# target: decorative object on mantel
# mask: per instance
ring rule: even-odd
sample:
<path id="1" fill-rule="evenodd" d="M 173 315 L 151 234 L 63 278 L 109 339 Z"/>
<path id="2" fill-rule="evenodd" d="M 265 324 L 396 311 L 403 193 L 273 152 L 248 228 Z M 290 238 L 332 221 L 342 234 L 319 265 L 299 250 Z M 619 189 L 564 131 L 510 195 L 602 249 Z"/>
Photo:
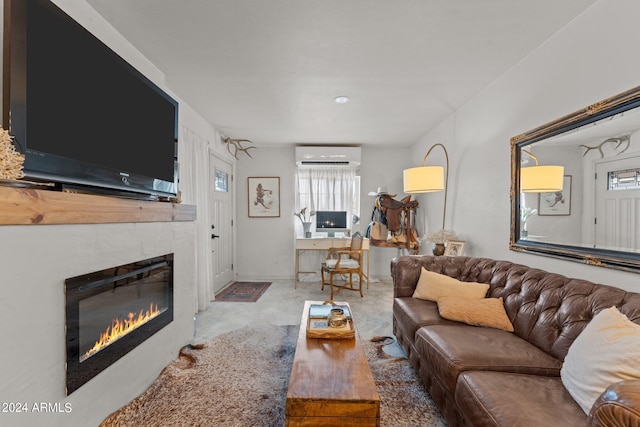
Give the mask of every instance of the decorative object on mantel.
<path id="1" fill-rule="evenodd" d="M 248 150 L 257 148 L 254 146 L 249 146 L 243 147 L 242 144 L 244 142 L 248 142 L 249 144 L 253 144 L 253 142 L 249 140 L 243 139 L 234 139 L 227 137 L 221 137 L 221 141 L 227 145 L 228 152 L 239 161 L 238 152 L 239 151 L 243 152 L 252 159 L 252 157 Z M 233 146 L 233 151 L 231 150 Z"/>
<path id="2" fill-rule="evenodd" d="M 312 224 L 313 223 L 309 220 L 315 215 L 315 211 L 310 211 L 308 217 L 306 215 L 306 207 L 303 207 L 300 212 L 294 213 L 294 215 L 298 217 L 300 220 L 303 226 L 304 233 L 306 238 L 310 238 L 311 237 L 311 233 L 310 228 Z"/>
<path id="3" fill-rule="evenodd" d="M 11 141 L 12 137 L 9 133 L 9 131 L 0 127 L 0 179 L 14 180 L 19 179 L 24 177 L 23 166 L 25 157 L 14 149 L 15 148 Z"/>
<path id="4" fill-rule="evenodd" d="M 458 239 L 456 233 L 451 230 L 447 230 L 443 228 L 435 232 L 430 233 L 426 235 L 426 240 L 434 244 L 433 250 L 432 251 L 434 255 L 439 256 L 445 254 L 445 245 L 450 241 Z"/>

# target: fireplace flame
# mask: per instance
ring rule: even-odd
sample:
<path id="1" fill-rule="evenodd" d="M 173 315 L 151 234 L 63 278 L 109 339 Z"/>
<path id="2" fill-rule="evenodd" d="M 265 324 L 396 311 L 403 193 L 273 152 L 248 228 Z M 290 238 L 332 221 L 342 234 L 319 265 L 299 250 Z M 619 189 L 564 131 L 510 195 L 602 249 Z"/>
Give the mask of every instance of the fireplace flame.
<path id="1" fill-rule="evenodd" d="M 80 362 L 82 362 L 129 333 L 139 327 L 143 325 L 162 313 L 158 308 L 157 304 L 151 303 L 148 310 L 141 309 L 137 315 L 132 312 L 128 313 L 127 319 L 114 318 L 111 325 L 106 328 L 105 332 L 100 334 L 100 338 L 95 343 L 93 347 L 89 349 L 86 353 L 80 356 Z"/>

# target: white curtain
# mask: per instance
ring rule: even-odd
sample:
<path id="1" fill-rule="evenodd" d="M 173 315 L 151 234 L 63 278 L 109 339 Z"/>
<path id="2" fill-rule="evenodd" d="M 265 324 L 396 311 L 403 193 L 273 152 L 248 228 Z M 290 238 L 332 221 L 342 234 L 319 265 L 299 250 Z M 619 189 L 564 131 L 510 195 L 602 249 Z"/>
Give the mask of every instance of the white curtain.
<path id="1" fill-rule="evenodd" d="M 186 126 L 182 126 L 181 138 L 179 144 L 179 189 L 182 194 L 182 203 L 191 204 L 197 206 L 196 234 L 196 249 L 194 255 L 196 262 L 196 293 L 194 303 L 194 312 L 207 309 L 213 297 L 212 280 L 211 249 L 210 229 L 208 188 L 209 182 L 209 152 L 208 141 L 203 138 Z"/>
<path id="2" fill-rule="evenodd" d="M 306 207 L 307 216 L 312 211 L 324 210 L 347 211 L 347 219 L 353 218 L 354 209 L 356 172 L 355 168 L 309 168 L 305 167 L 296 169 L 295 186 L 295 213 Z M 300 259 L 300 271 L 317 271 L 327 254 L 320 251 L 305 251 L 306 253 Z M 319 273 L 301 275 L 300 280 L 305 281 L 320 281 Z M 295 218 L 295 236 L 303 236 L 303 227 L 299 220 Z M 313 222 L 313 216 L 310 221 Z"/>
<path id="3" fill-rule="evenodd" d="M 307 214 L 311 211 L 326 210 L 347 211 L 347 218 L 352 218 L 354 211 L 356 169 L 352 168 L 327 167 L 323 168 L 309 168 L 305 167 L 296 169 L 296 189 L 295 212 L 299 212 L 303 208 L 307 207 Z M 302 235 L 302 228 L 300 221 L 296 220 L 296 235 Z"/>

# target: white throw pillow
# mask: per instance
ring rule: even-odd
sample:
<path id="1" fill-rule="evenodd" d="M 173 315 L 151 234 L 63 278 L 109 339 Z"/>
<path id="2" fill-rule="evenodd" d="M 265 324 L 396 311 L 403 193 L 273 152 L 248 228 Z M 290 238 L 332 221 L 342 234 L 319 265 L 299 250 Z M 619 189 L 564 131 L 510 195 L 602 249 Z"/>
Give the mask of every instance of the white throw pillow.
<path id="1" fill-rule="evenodd" d="M 429 271 L 422 267 L 419 280 L 412 297 L 436 302 L 442 297 L 447 297 L 451 296 L 455 297 L 472 298 L 480 299 L 485 298 L 487 290 L 489 289 L 489 284 L 485 284 L 473 282 L 463 282 L 448 276 Z"/>
<path id="2" fill-rule="evenodd" d="M 581 407 L 585 413 L 589 414 L 591 408 L 602 392 L 611 384 L 628 379 L 640 379 L 640 325 L 631 321 L 615 307 L 601 310 L 589 323 L 572 344 L 569 349 L 561 370 L 561 378 L 564 385 L 574 399 Z"/>

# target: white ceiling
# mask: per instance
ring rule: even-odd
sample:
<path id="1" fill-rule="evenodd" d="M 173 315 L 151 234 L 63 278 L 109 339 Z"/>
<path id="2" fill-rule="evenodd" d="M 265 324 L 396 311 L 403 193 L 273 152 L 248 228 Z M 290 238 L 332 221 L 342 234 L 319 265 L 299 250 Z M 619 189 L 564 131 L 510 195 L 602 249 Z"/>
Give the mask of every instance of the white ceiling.
<path id="1" fill-rule="evenodd" d="M 257 145 L 281 145 L 301 143 L 336 144 L 359 144 L 365 146 L 408 146 L 416 141 L 559 30 L 597 0 L 201 0 L 86 0 L 165 74 L 168 87 L 226 136 L 251 140 Z M 348 95 L 352 101 L 343 105 L 334 104 L 334 97 Z"/>

